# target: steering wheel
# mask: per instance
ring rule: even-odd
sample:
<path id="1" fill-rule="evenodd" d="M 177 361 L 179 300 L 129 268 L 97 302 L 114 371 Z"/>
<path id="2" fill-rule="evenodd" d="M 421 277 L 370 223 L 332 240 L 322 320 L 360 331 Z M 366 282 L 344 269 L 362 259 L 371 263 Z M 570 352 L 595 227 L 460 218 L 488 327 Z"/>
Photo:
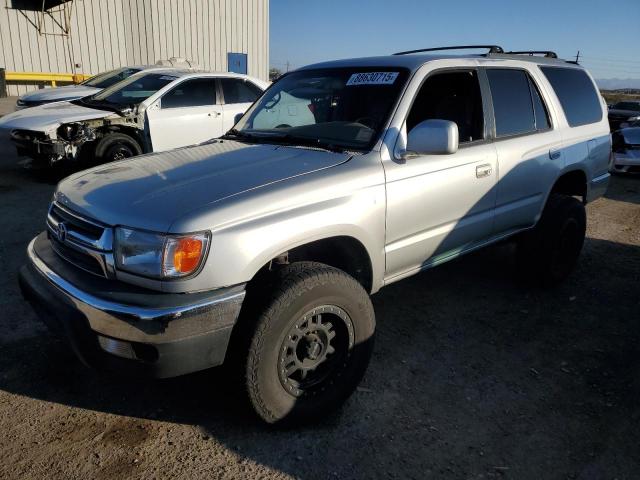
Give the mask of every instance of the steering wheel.
<path id="1" fill-rule="evenodd" d="M 267 109 L 271 109 L 280 102 L 281 98 L 281 92 L 277 92 L 272 98 L 272 99 L 265 103 L 264 108 Z"/>
<path id="2" fill-rule="evenodd" d="M 375 123 L 373 119 L 372 118 L 367 116 L 363 116 L 356 119 L 354 123 L 359 123 L 369 128 L 373 129 Z"/>

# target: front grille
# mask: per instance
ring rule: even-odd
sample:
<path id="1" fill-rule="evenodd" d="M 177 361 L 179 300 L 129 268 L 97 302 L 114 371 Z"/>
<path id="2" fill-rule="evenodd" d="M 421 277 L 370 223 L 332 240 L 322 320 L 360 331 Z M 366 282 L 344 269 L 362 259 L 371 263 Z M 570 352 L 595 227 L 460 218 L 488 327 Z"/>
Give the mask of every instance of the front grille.
<path id="1" fill-rule="evenodd" d="M 72 229 L 72 231 L 82 234 L 85 237 L 93 242 L 99 241 L 104 232 L 104 227 L 83 218 L 66 210 L 63 209 L 54 203 L 51 207 L 50 212 L 50 216 L 57 222 L 64 222 L 67 227 Z"/>
<path id="2" fill-rule="evenodd" d="M 112 270 L 112 232 L 111 228 L 82 216 L 63 207 L 56 203 L 52 203 L 47 218 L 47 225 L 50 242 L 55 252 L 63 259 L 81 269 L 103 277 L 110 278 Z"/>
<path id="3" fill-rule="evenodd" d="M 73 248 L 59 241 L 54 235 L 49 232 L 49 240 L 54 251 L 63 259 L 81 269 L 88 272 L 102 277 L 106 276 L 101 262 L 98 258 L 88 255 Z"/>

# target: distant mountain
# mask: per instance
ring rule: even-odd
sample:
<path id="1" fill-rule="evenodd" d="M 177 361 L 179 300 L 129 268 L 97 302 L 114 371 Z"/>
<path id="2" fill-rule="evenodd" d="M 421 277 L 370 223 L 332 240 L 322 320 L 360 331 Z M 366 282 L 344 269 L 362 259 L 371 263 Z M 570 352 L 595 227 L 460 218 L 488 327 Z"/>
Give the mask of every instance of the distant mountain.
<path id="1" fill-rule="evenodd" d="M 630 79 L 623 79 L 613 78 L 611 79 L 596 79 L 596 83 L 600 89 L 608 90 L 627 89 L 640 89 L 640 78 Z"/>

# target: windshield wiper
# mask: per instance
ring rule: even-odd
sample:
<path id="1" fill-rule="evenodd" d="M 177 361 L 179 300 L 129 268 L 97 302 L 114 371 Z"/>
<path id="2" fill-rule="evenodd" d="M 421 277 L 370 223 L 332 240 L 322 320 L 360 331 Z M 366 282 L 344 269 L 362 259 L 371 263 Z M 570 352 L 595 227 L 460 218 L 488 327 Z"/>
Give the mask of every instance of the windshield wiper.
<path id="1" fill-rule="evenodd" d="M 240 131 L 234 128 L 232 128 L 219 138 L 230 139 L 238 139 L 236 138 L 246 139 L 253 138 L 253 136 L 252 135 L 242 131 Z"/>
<path id="2" fill-rule="evenodd" d="M 277 133 L 265 135 L 265 139 L 290 146 L 300 146 L 324 149 L 325 150 L 338 153 L 344 153 L 345 148 L 330 142 L 323 141 L 316 138 L 302 137 L 293 135 L 289 133 L 285 133 L 279 134 Z"/>
<path id="3" fill-rule="evenodd" d="M 133 110 L 135 106 L 134 104 L 117 104 L 113 102 L 106 100 L 97 100 L 91 96 L 87 98 L 82 98 L 72 101 L 72 103 L 82 106 L 90 107 L 91 108 L 104 110 L 111 111 L 120 115 L 121 116 L 125 116 Z"/>

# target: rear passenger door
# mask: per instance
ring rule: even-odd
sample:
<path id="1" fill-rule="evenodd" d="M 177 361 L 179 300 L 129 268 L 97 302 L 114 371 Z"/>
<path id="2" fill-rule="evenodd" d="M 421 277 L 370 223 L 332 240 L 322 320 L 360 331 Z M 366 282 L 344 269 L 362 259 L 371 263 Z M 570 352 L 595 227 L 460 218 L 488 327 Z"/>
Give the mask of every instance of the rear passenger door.
<path id="1" fill-rule="evenodd" d="M 262 89 L 251 82 L 243 79 L 229 77 L 231 78 L 219 78 L 218 82 L 223 105 L 223 132 L 229 131 L 235 124 L 235 119 L 238 114 L 243 114 L 255 101 L 262 93 Z"/>
<path id="2" fill-rule="evenodd" d="M 514 68 L 487 68 L 483 70 L 486 74 L 490 91 L 493 117 L 493 133 L 498 159 L 498 175 L 494 227 L 494 236 L 499 236 L 533 225 L 541 211 L 550 185 L 554 182 L 563 166 L 560 134 L 554 127 L 554 122 L 538 82 L 524 69 Z"/>
<path id="3" fill-rule="evenodd" d="M 197 78 L 183 81 L 171 89 L 162 96 L 159 102 L 155 103 L 147 109 L 147 118 L 153 151 L 160 151 L 200 143 L 219 136 L 223 133 L 222 124 L 222 106 L 216 101 L 216 89 L 215 78 Z"/>

